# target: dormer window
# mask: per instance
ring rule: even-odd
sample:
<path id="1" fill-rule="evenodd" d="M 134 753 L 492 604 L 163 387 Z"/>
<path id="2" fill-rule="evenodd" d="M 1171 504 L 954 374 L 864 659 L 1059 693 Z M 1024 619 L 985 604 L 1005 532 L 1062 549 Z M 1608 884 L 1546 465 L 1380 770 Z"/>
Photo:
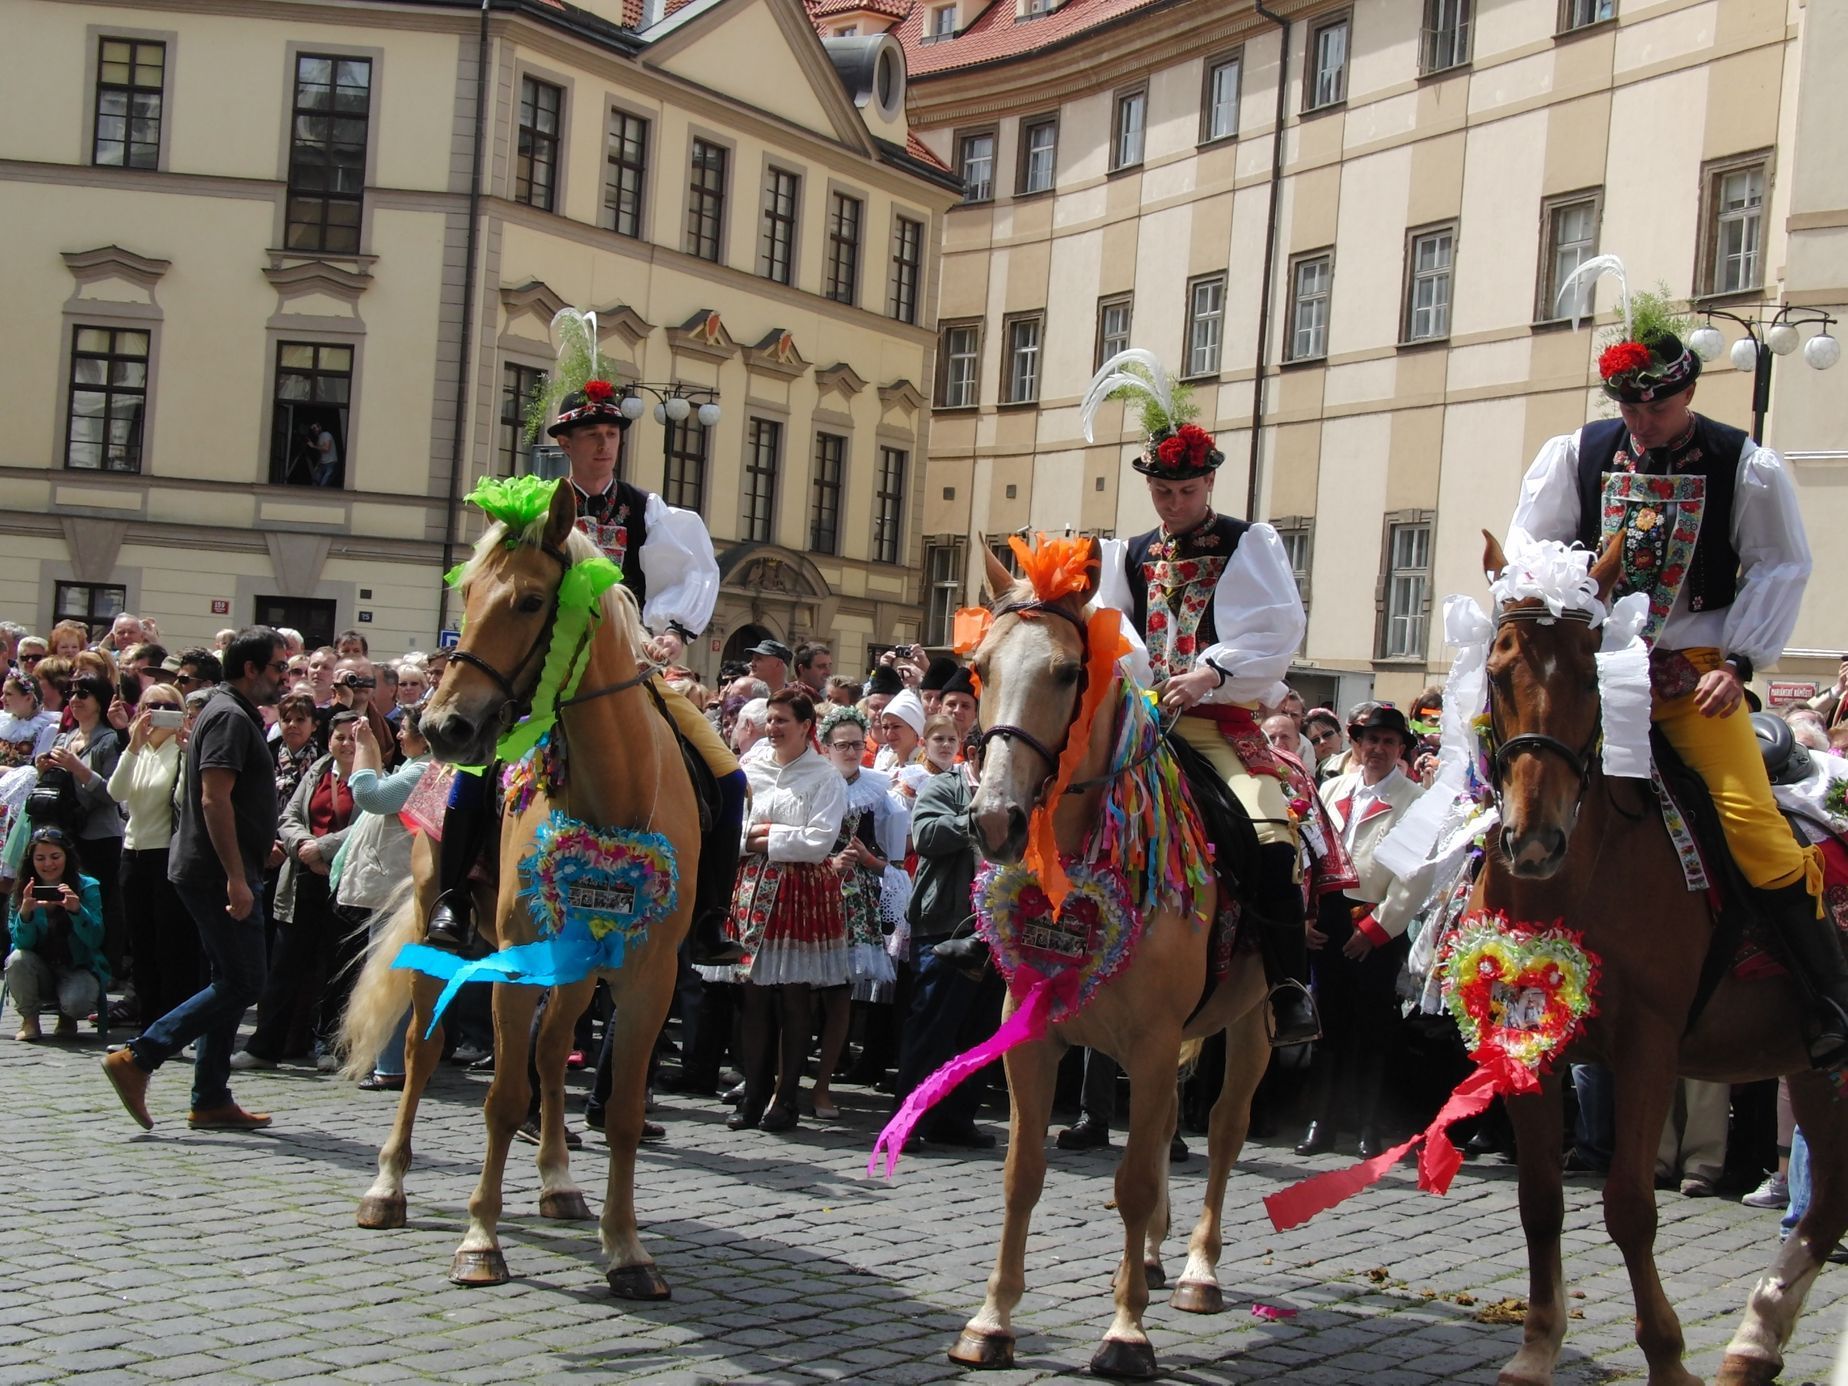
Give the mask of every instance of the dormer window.
<path id="1" fill-rule="evenodd" d="M 840 27 L 836 30 L 834 36 L 840 38 L 853 37 L 858 35 L 858 24 L 851 24 Z"/>
<path id="2" fill-rule="evenodd" d="M 940 39 L 952 37 L 956 31 L 956 5 L 952 3 L 935 6 L 928 10 L 925 19 L 924 38 L 929 39 Z"/>
<path id="3" fill-rule="evenodd" d="M 1026 19 L 1042 16 L 1051 12 L 1056 8 L 1057 0 L 1017 0 L 1017 19 Z"/>

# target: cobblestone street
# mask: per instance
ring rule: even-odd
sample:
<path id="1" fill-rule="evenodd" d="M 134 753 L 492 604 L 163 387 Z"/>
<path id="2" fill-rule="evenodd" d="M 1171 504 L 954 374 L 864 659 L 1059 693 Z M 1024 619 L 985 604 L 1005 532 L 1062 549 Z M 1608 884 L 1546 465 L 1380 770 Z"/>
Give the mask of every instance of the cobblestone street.
<path id="1" fill-rule="evenodd" d="M 958 1375 L 943 1353 L 981 1297 L 999 1223 L 1002 1154 L 907 1156 L 892 1183 L 867 1178 L 863 1166 L 886 1099 L 843 1087 L 841 1122 L 783 1136 L 727 1132 L 716 1100 L 660 1099 L 668 1142 L 642 1149 L 637 1192 L 645 1239 L 673 1288 L 672 1302 L 638 1307 L 614 1302 L 603 1282 L 594 1226 L 540 1220 L 530 1147 L 515 1144 L 502 1231 L 514 1282 L 498 1289 L 459 1290 L 445 1280 L 479 1164 L 484 1077 L 444 1068 L 422 1110 L 406 1231 L 363 1232 L 353 1217 L 395 1102 L 299 1068 L 235 1076 L 238 1099 L 277 1116 L 266 1134 L 194 1134 L 184 1123 L 188 1066 L 176 1062 L 156 1076 L 149 1101 L 158 1125 L 143 1135 L 122 1111 L 97 1067 L 101 1047 L 88 1032 L 81 1042 L 0 1045 L 9 1195 L 2 1206 L 8 1274 L 0 1293 L 0 1381 L 540 1381 L 931 1381 Z M 1249 1145 L 1228 1192 L 1224 1314 L 1189 1317 L 1156 1296 L 1147 1320 L 1166 1377 L 1187 1382 L 1491 1383 L 1520 1333 L 1488 1309 L 1527 1290 L 1510 1165 L 1467 1166 L 1446 1199 L 1416 1193 L 1409 1167 L 1333 1214 L 1284 1236 L 1271 1232 L 1258 1200 L 1309 1167 L 1281 1142 Z M 1030 1249 L 1017 1369 L 986 1378 L 997 1384 L 1080 1375 L 1110 1318 L 1109 1280 L 1120 1240 L 1110 1187 L 1113 1153 L 1054 1154 Z M 1776 1240 L 1777 1214 L 1662 1194 L 1661 1267 L 1687 1330 L 1692 1370 L 1710 1380 L 1746 1295 Z M 1626 1279 L 1600 1228 L 1594 1186 L 1568 1183 L 1567 1267 L 1576 1306 L 1559 1379 L 1572 1384 L 1642 1378 Z M 1818 1283 L 1783 1380 L 1828 1380 L 1848 1273 L 1831 1266 Z M 1205 1173 L 1198 1139 L 1174 1177 L 1176 1223 L 1166 1265 L 1176 1274 Z M 600 1203 L 604 1157 L 594 1136 L 573 1163 L 595 1207 Z M 1275 1322 L 1253 1314 L 1254 1302 L 1298 1312 Z"/>

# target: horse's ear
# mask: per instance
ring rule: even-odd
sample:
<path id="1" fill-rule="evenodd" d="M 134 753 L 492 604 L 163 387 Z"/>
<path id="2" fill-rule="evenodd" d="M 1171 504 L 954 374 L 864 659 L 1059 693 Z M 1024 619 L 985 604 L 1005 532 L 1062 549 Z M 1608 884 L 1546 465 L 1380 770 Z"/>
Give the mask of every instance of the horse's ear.
<path id="1" fill-rule="evenodd" d="M 1621 572 L 1621 536 L 1615 534 L 1607 542 L 1589 570 L 1589 575 L 1597 584 L 1599 601 L 1607 604 Z"/>
<path id="2" fill-rule="evenodd" d="M 577 520 L 575 491 L 570 482 L 561 478 L 556 485 L 546 520 L 544 545 L 562 551 Z"/>
<path id="3" fill-rule="evenodd" d="M 1483 571 L 1491 584 L 1507 566 L 1507 560 L 1501 544 L 1493 534 L 1485 529 L 1482 532 L 1485 543 L 1483 558 Z"/>
<path id="4" fill-rule="evenodd" d="M 1015 579 L 1004 564 L 1002 564 L 986 541 L 984 536 L 977 537 L 985 559 L 985 585 L 989 594 L 991 601 L 1000 597 L 1014 585 Z"/>

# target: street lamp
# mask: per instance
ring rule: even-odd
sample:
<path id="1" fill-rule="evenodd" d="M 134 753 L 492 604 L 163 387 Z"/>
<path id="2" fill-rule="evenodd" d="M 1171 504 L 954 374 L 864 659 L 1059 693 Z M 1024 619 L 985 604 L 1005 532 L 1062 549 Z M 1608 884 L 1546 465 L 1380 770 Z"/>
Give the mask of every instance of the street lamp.
<path id="1" fill-rule="evenodd" d="M 1712 324 L 1715 317 L 1736 323 L 1746 334 L 1733 344 L 1728 355 L 1736 370 L 1753 372 L 1753 438 L 1763 445 L 1765 416 L 1768 410 L 1773 357 L 1790 354 L 1799 346 L 1801 327 L 1812 326 L 1820 329 L 1803 344 L 1803 357 L 1812 369 L 1827 370 L 1839 362 L 1841 351 L 1839 340 L 1828 332 L 1836 320 L 1820 309 L 1763 303 L 1752 312 L 1740 314 L 1716 308 L 1699 308 L 1706 321 L 1688 336 L 1687 347 L 1704 362 L 1717 358 L 1725 344 L 1722 332 Z"/>
<path id="2" fill-rule="evenodd" d="M 718 402 L 719 392 L 715 389 L 675 381 L 664 384 L 635 382 L 624 384 L 624 395 L 618 406 L 625 418 L 632 421 L 640 419 L 646 408 L 642 393 L 654 396 L 657 401 L 653 413 L 656 423 L 683 422 L 692 414 L 703 428 L 716 426 L 722 416 Z"/>

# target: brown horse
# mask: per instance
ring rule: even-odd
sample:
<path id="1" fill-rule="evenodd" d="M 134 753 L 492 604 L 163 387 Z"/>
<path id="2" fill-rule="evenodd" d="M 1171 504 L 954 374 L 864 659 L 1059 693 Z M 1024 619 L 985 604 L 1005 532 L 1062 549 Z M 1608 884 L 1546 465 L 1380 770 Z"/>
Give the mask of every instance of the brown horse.
<path id="1" fill-rule="evenodd" d="M 1594 660 L 1600 637 L 1583 619 L 1534 620 L 1539 603 L 1531 598 L 1501 607 L 1487 665 L 1502 814 L 1498 851 L 1490 850 L 1471 904 L 1518 920 L 1565 921 L 1603 961 L 1597 1007 L 1571 1057 L 1604 1062 L 1614 1073 L 1616 1130 L 1613 1159 L 1603 1190 L 1606 1229 L 1628 1266 L 1650 1386 L 1689 1386 L 1699 1380 L 1683 1366 L 1683 1333 L 1654 1266 L 1654 1160 L 1678 1075 L 1728 1083 L 1787 1076 L 1792 1104 L 1812 1151 L 1813 1199 L 1805 1216 L 1753 1291 L 1717 1378 L 1722 1386 L 1763 1386 L 1776 1378 L 1789 1335 L 1824 1258 L 1848 1226 L 1848 1105 L 1834 1101 L 1830 1076 L 1811 1071 L 1795 1018 L 1805 1013 L 1803 998 L 1788 976 L 1747 981 L 1728 975 L 1689 1032 L 1686 1025 L 1715 926 L 1702 895 L 1690 894 L 1647 782 L 1606 780 L 1596 754 L 1600 713 Z M 1519 1203 L 1529 1251 L 1530 1291 L 1523 1346 L 1500 1374 L 1501 1386 L 1550 1384 L 1566 1327 L 1561 1251 L 1563 1110 L 1557 1068 L 1537 1094 L 1509 1100 L 1519 1151 Z M 1612 544 L 1591 568 L 1605 601 L 1618 573 L 1618 549 Z M 1485 572 L 1499 574 L 1507 562 L 1497 541 L 1486 533 Z"/>
<path id="2" fill-rule="evenodd" d="M 495 948 L 531 942 L 538 934 L 521 896 L 521 861 L 531 852 L 536 829 L 555 808 L 598 827 L 652 828 L 673 842 L 682 886 L 673 914 L 655 924 L 608 979 L 614 1000 L 614 1080 L 605 1113 L 610 1167 L 600 1231 L 609 1285 L 620 1298 L 665 1299 L 670 1291 L 640 1242 L 633 1203 L 634 1156 L 642 1133 L 646 1063 L 668 1009 L 676 973 L 676 951 L 690 920 L 699 849 L 697 804 L 673 732 L 638 678 L 643 635 L 632 598 L 619 585 L 605 592 L 578 698 L 561 708 L 557 731 L 569 740 L 571 773 L 558 801 L 541 792 L 502 828 L 498 900 L 477 900 L 477 916 Z M 474 661 L 452 660 L 423 714 L 422 727 L 437 757 L 460 763 L 488 763 L 507 720 L 510 693 L 478 664 L 497 670 L 520 698 L 537 684 L 564 564 L 597 557 L 595 546 L 577 531 L 570 487 L 559 485 L 537 542 L 523 542 L 496 522 L 484 535 L 464 576 L 465 633 L 460 646 Z M 441 1032 L 424 1038 L 441 981 L 390 966 L 401 944 L 420 938 L 436 893 L 435 854 L 423 838 L 414 851 L 415 900 L 400 910 L 369 951 L 342 1029 L 350 1073 L 365 1072 L 408 1003 L 414 1015 L 406 1043 L 407 1077 L 392 1133 L 379 1153 L 379 1176 L 359 1205 L 361 1227 L 399 1227 L 405 1221 L 404 1175 L 411 1162 L 411 1133 L 419 1098 L 440 1056 Z M 454 1256 L 450 1279 L 462 1284 L 503 1284 L 509 1275 L 497 1236 L 504 1166 L 514 1133 L 528 1115 L 530 1026 L 541 988 L 498 983 L 492 988 L 496 1064 L 484 1111 L 489 1144 L 466 1235 Z M 597 974 L 555 989 L 539 1032 L 535 1064 L 541 1081 L 540 1213 L 548 1218 L 588 1219 L 587 1202 L 570 1178 L 564 1131 L 564 1075 L 574 1022 L 590 1001 Z"/>
<path id="3" fill-rule="evenodd" d="M 1227 1031 L 1227 1072 L 1210 1120 L 1209 1167 L 1204 1204 L 1172 1302 L 1188 1312 L 1216 1312 L 1224 1307 L 1215 1271 L 1221 1251 L 1221 1210 L 1227 1179 L 1246 1135 L 1251 1097 L 1268 1063 L 1264 976 L 1257 956 L 1242 952 L 1206 1007 L 1188 1018 L 1204 987 L 1207 962 L 1204 931 L 1171 911 L 1149 918 L 1134 958 L 1071 1021 L 1051 1026 L 1046 1039 L 1018 1047 L 1004 1057 L 1012 1105 L 1005 1177 L 1005 1222 L 985 1301 L 949 1354 L 969 1367 L 1003 1367 L 1012 1362 L 1015 1337 L 1011 1316 L 1024 1290 L 1024 1254 L 1030 1218 L 1042 1190 L 1046 1164 L 1045 1143 L 1059 1058 L 1071 1044 L 1095 1048 L 1118 1060 L 1133 1089 L 1129 1135 L 1114 1185 L 1125 1245 L 1115 1282 L 1116 1315 L 1090 1365 L 1098 1375 L 1143 1378 L 1155 1376 L 1155 1354 L 1141 1322 L 1151 1286 L 1164 1283 L 1159 1249 L 1168 1229 L 1167 1151 L 1177 1120 L 1175 1078 L 1184 1043 Z M 991 628 L 972 661 L 982 681 L 982 714 L 990 736 L 972 809 L 986 856 L 997 863 L 1021 860 L 1030 814 L 1051 776 L 1047 757 L 1063 746 L 1075 716 L 1080 671 L 1085 665 L 1083 613 L 1095 586 L 1053 603 L 1040 603 L 989 555 L 988 588 L 999 595 Z M 1105 774 L 1112 751 L 1111 717 L 1098 716 L 1073 788 L 1057 804 L 1052 821 L 1061 851 L 1075 852 L 1099 813 L 1102 783 L 1078 791 L 1077 784 Z"/>

